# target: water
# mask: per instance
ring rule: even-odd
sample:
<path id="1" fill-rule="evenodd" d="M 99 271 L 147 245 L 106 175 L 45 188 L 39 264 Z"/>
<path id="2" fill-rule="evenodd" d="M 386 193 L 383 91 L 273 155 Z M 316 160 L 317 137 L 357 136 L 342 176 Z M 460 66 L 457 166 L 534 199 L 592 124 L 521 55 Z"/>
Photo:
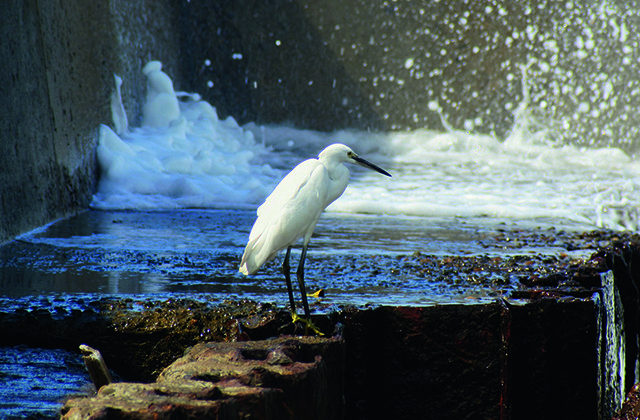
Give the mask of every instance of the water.
<path id="1" fill-rule="evenodd" d="M 283 306 L 288 303 L 285 284 L 279 269 L 280 259 L 268 264 L 254 276 L 244 276 L 238 272 L 238 265 L 254 216 L 252 210 L 206 209 L 188 209 L 167 211 L 88 211 L 26 235 L 2 249 L 3 268 L 0 272 L 0 308 L 10 310 L 16 305 L 27 307 L 40 305 L 38 298 L 33 302 L 32 297 L 41 295 L 62 296 L 66 294 L 112 296 L 133 295 L 163 299 L 179 294 L 219 302 L 229 298 L 274 302 Z M 532 242 L 527 246 L 509 247 L 499 232 L 520 229 L 523 225 L 501 223 L 495 226 L 483 219 L 456 219 L 408 217 L 330 213 L 321 218 L 309 252 L 306 268 L 308 286 L 312 289 L 326 289 L 325 304 L 394 304 L 425 305 L 437 303 L 466 302 L 471 295 L 475 302 L 488 302 L 511 291 L 516 285 L 465 284 L 426 279 L 415 267 L 415 261 L 404 258 L 417 252 L 438 257 L 453 255 L 480 256 L 484 255 L 503 256 L 542 253 L 549 255 L 568 254 L 564 243 Z M 573 252 L 574 257 L 586 256 L 591 250 Z M 553 234 L 546 229 L 530 227 L 535 231 Z M 296 250 L 292 259 L 299 258 Z"/>
<path id="2" fill-rule="evenodd" d="M 48 418 L 54 419 L 59 417 L 59 409 L 63 400 L 72 395 L 78 395 L 85 394 L 91 390 L 92 385 L 79 355 L 63 350 L 47 350 L 19 346 L 15 347 L 0 347 L 0 419 Z"/>

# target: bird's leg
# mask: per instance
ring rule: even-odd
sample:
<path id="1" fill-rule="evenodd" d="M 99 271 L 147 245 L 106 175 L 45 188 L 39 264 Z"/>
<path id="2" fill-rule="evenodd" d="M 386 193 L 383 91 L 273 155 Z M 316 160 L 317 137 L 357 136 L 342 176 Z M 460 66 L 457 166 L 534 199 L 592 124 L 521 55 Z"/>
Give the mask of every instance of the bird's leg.
<path id="1" fill-rule="evenodd" d="M 287 249 L 286 253 L 282 267 L 283 272 L 286 281 L 290 303 L 290 307 L 294 320 L 297 318 L 294 298 L 293 296 L 292 285 L 290 277 L 290 266 L 289 261 L 291 250 L 291 245 Z"/>
<path id="2" fill-rule="evenodd" d="M 299 264 L 296 272 L 300 290 L 302 297 L 303 304 L 305 315 L 310 320 L 310 313 L 304 280 L 304 264 L 306 256 L 307 250 L 307 246 L 303 245 L 302 252 Z"/>
<path id="3" fill-rule="evenodd" d="M 307 245 L 303 245 L 302 252 L 299 264 L 296 272 L 300 290 L 302 297 L 303 305 L 306 319 L 302 321 L 304 321 L 306 325 L 306 330 L 310 329 L 319 335 L 323 335 L 311 321 L 310 313 L 304 280 L 304 264 L 306 256 L 307 250 Z"/>

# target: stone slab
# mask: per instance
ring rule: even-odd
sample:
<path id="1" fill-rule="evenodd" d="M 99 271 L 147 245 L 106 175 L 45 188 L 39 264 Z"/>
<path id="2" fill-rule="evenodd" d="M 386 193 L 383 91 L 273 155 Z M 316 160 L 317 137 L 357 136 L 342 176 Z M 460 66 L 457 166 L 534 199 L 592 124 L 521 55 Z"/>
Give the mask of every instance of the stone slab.
<path id="1" fill-rule="evenodd" d="M 103 386 L 94 398 L 77 398 L 69 400 L 62 409 L 63 419 L 140 419 L 206 418 L 229 419 L 246 418 L 269 419 L 341 419 L 344 412 L 343 389 L 343 341 L 338 338 L 296 337 L 281 337 L 269 340 L 226 343 L 199 343 L 163 371 L 155 383 L 116 383 Z"/>

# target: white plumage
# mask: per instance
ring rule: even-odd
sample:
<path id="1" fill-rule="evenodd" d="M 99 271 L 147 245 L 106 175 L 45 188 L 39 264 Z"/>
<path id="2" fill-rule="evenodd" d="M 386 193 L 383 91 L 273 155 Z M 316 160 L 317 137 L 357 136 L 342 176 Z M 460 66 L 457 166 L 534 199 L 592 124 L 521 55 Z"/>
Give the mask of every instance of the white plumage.
<path id="1" fill-rule="evenodd" d="M 296 166 L 276 187 L 257 211 L 258 216 L 252 228 L 240 265 L 240 272 L 246 275 L 255 273 L 262 265 L 271 260 L 281 251 L 287 248 L 287 252 L 283 266 L 291 300 L 292 312 L 296 314 L 290 285 L 288 260 L 291 246 L 302 237 L 303 251 L 297 273 L 307 317 L 309 313 L 303 279 L 303 266 L 308 244 L 322 211 L 330 204 L 342 195 L 348 183 L 350 173 L 344 163 L 352 163 L 375 170 L 387 176 L 392 176 L 382 169 L 357 156 L 350 148 L 342 144 L 333 144 L 324 149 L 316 159 L 308 159 Z"/>

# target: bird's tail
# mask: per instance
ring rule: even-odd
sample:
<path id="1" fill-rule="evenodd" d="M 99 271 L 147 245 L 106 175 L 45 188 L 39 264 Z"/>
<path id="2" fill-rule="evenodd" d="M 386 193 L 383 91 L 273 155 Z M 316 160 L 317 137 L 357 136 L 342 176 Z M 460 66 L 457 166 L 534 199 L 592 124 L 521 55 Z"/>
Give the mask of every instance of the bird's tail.
<path id="1" fill-rule="evenodd" d="M 250 269 L 249 265 L 248 264 L 248 260 L 247 262 L 245 258 L 244 255 L 240 265 L 239 270 L 242 274 L 247 275 L 253 274 L 253 273 Z"/>
<path id="2" fill-rule="evenodd" d="M 257 269 L 257 268 L 252 270 L 252 267 L 250 267 L 247 249 L 245 249 L 245 251 L 243 255 L 239 269 L 240 272 L 245 275 L 249 275 L 254 273 Z"/>
<path id="3" fill-rule="evenodd" d="M 246 275 L 252 274 L 259 270 L 262 265 L 270 261 L 289 244 L 294 241 L 288 239 L 296 239 L 294 238 L 278 238 L 278 229 L 267 229 L 249 241 L 244 251 L 239 269 L 240 272 Z"/>
<path id="4" fill-rule="evenodd" d="M 239 269 L 240 272 L 245 275 L 250 275 L 255 273 L 263 264 L 271 259 L 275 256 L 275 252 L 270 255 L 266 255 L 263 249 L 264 247 L 257 246 L 260 242 L 260 236 L 254 240 L 248 243 L 243 254 Z"/>

